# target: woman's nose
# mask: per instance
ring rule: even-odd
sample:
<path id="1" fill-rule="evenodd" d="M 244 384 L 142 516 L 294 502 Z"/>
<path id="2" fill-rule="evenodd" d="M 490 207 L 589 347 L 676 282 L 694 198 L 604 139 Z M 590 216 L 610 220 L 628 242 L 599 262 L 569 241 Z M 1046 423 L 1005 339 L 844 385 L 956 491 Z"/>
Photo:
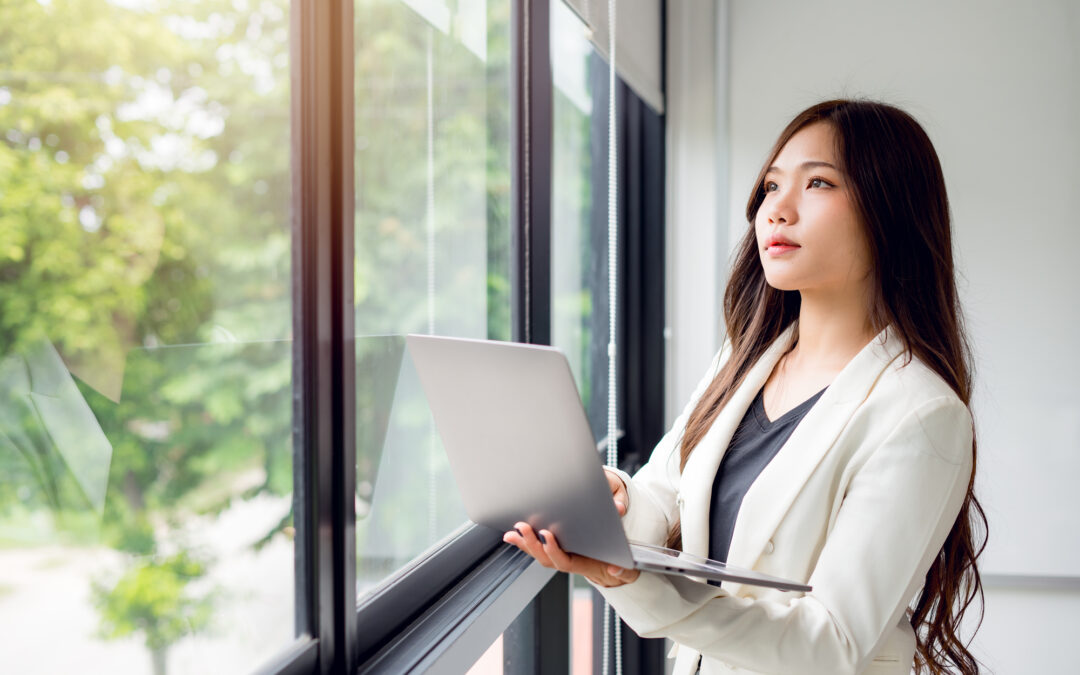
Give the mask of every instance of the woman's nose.
<path id="1" fill-rule="evenodd" d="M 770 224 L 793 224 L 797 219 L 797 211 L 791 197 L 785 193 L 776 194 L 770 199 L 763 204 L 764 214 Z"/>

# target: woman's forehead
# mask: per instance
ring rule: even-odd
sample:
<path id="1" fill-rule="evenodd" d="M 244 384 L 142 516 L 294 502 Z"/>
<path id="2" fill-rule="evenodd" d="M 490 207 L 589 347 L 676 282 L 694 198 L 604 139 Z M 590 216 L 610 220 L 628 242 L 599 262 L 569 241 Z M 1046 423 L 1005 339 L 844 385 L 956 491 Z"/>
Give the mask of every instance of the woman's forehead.
<path id="1" fill-rule="evenodd" d="M 794 134 L 781 149 L 772 163 L 770 170 L 776 170 L 783 171 L 792 170 L 805 163 L 812 162 L 816 164 L 820 162 L 830 164 L 837 168 L 836 135 L 832 125 L 825 122 L 815 122 L 804 127 Z"/>

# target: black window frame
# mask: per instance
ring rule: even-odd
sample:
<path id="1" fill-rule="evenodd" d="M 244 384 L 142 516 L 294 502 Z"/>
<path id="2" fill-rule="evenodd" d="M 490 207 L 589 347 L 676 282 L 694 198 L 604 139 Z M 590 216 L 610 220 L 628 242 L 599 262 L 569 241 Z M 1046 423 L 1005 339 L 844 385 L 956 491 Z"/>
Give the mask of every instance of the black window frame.
<path id="1" fill-rule="evenodd" d="M 356 669 L 353 600 L 355 585 L 355 516 L 351 495 L 355 493 L 355 433 L 354 422 L 355 370 L 353 342 L 353 101 L 353 0 L 294 0 L 290 6 L 291 110 L 292 218 L 293 265 L 294 509 L 296 524 L 295 622 L 298 642 L 308 647 L 283 666 L 286 672 L 346 673 Z M 315 664 L 310 664 L 312 648 L 315 652 Z"/>

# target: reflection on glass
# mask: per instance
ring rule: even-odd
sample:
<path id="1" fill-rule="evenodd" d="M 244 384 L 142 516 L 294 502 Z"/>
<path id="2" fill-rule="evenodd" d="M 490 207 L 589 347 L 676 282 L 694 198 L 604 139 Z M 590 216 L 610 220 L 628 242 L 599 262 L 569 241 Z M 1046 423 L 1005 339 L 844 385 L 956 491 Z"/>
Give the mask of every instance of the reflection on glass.
<path id="1" fill-rule="evenodd" d="M 288 4 L 286 0 L 135 3 L 103 0 L 6 0 L 0 8 L 0 367 L 0 621 L 4 671 L 24 673 L 94 672 L 167 674 L 251 671 L 292 641 L 294 593 L 291 431 Z"/>
<path id="2" fill-rule="evenodd" d="M 355 258 L 357 405 L 357 592 L 361 597 L 413 558 L 460 528 L 467 520 L 403 338 L 409 332 L 505 340 L 510 338 L 509 232 L 510 194 L 510 3 L 503 0 L 460 2 L 440 0 L 355 0 L 356 179 Z"/>
<path id="3" fill-rule="evenodd" d="M 562 2 L 551 2 L 551 52 L 553 83 L 552 214 L 552 343 L 566 352 L 597 440 L 606 434 L 608 306 L 606 182 L 598 185 L 595 176 L 606 176 L 607 65 L 597 54 L 587 38 L 584 23 Z"/>

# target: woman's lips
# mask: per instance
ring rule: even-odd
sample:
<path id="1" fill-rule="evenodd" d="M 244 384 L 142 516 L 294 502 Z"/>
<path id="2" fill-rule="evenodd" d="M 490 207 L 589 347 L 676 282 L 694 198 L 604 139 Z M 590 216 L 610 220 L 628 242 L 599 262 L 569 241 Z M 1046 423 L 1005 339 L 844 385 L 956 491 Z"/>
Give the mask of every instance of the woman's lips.
<path id="1" fill-rule="evenodd" d="M 787 243 L 772 243 L 766 248 L 766 252 L 771 256 L 777 256 L 785 254 L 798 249 L 800 247 L 796 245 Z"/>

